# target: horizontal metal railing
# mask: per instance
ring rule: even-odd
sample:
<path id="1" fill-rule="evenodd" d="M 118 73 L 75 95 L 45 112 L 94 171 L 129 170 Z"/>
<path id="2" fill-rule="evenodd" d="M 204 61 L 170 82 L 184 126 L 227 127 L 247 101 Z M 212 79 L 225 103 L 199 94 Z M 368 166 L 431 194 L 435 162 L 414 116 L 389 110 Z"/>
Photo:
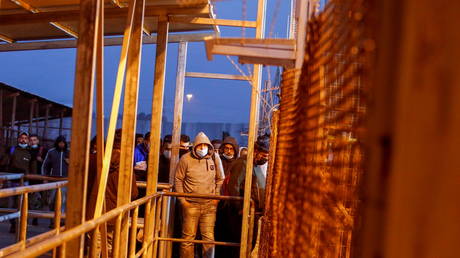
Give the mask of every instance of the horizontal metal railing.
<path id="1" fill-rule="evenodd" d="M 172 188 L 170 185 L 162 185 L 163 191 L 144 197 L 112 210 L 95 219 L 87 221 L 76 227 L 67 230 L 63 232 L 58 223 L 62 217 L 60 213 L 60 199 L 59 204 L 55 211 L 55 222 L 57 229 L 42 234 L 30 239 L 26 240 L 25 236 L 16 244 L 0 250 L 0 256 L 10 255 L 7 257 L 36 257 L 52 250 L 61 254 L 65 254 L 66 243 L 71 240 L 92 232 L 93 234 L 110 221 L 115 221 L 113 249 L 114 254 L 118 252 L 120 243 L 119 244 L 121 223 L 123 216 L 130 215 L 128 222 L 130 227 L 128 257 L 138 257 L 146 255 L 148 250 L 152 250 L 153 257 L 157 257 L 158 247 L 159 242 L 188 242 L 202 244 L 210 244 L 226 246 L 239 247 L 240 243 L 225 242 L 217 241 L 189 240 L 167 237 L 167 235 L 159 236 L 160 231 L 166 228 L 164 224 L 166 221 L 163 205 L 166 201 L 166 198 L 181 197 L 222 200 L 243 202 L 243 197 L 213 195 L 193 194 L 170 192 L 166 191 Z M 67 181 L 49 183 L 38 185 L 18 187 L 11 189 L 6 189 L 0 190 L 0 198 L 23 194 L 26 197 L 28 193 L 46 190 L 57 189 L 60 196 L 60 188 L 66 185 Z M 137 230 L 144 227 L 149 220 L 154 232 L 152 236 L 143 236 L 142 241 L 142 248 L 136 252 L 136 244 Z M 21 226 L 24 230 L 20 232 L 25 233 L 25 228 L 27 217 L 27 202 L 23 202 L 21 209 Z M 146 211 L 143 225 L 138 221 L 139 209 L 140 205 L 146 205 Z M 251 209 L 250 232 L 252 232 L 254 218 L 254 204 L 251 199 Z M 90 245 L 93 250 L 97 242 L 93 241 Z M 252 234 L 250 234 L 249 240 L 247 244 L 252 242 Z M 102 239 L 101 245 L 105 244 L 106 239 Z M 138 186 L 142 187 L 142 182 L 138 182 Z"/>
<path id="2" fill-rule="evenodd" d="M 19 201 L 18 209 L 8 208 L 1 208 L 0 213 L 10 213 L 5 215 L 0 216 L 0 222 L 3 221 L 19 218 L 18 228 L 16 238 L 18 242 L 0 250 L 0 256 L 4 256 L 25 249 L 26 246 L 42 240 L 50 235 L 58 234 L 61 229 L 60 224 L 62 218 L 63 218 L 61 210 L 62 204 L 62 188 L 67 185 L 68 181 L 57 178 L 49 177 L 38 175 L 31 175 L 15 174 L 14 178 L 9 176 L 7 180 L 33 180 L 56 181 L 56 182 L 22 186 L 0 189 L 0 198 L 7 198 L 16 196 L 20 196 Z M 55 212 L 33 211 L 29 211 L 28 202 L 29 194 L 56 189 Z M 29 216 L 36 218 L 54 218 L 54 223 L 55 229 L 27 240 L 27 221 Z"/>

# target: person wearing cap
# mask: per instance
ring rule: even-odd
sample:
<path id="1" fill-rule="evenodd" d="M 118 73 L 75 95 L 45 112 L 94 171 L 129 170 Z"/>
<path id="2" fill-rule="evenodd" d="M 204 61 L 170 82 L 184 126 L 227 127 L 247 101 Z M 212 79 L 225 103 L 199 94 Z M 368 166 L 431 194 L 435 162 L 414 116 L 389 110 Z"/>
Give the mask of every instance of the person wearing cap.
<path id="1" fill-rule="evenodd" d="M 224 175 L 222 165 L 219 156 L 214 154 L 214 149 L 208 137 L 201 131 L 195 138 L 194 145 L 191 152 L 187 153 L 180 159 L 175 172 L 175 191 L 180 193 L 204 194 L 209 195 L 220 195 L 221 186 L 224 179 Z M 216 217 L 216 212 L 218 201 L 214 200 L 198 198 L 181 197 L 177 198 L 182 206 L 183 219 L 182 234 L 182 238 L 188 240 L 195 240 L 196 232 L 199 225 L 201 234 L 202 240 L 209 241 L 214 241 L 214 229 Z M 181 244 L 180 253 L 180 258 L 194 258 L 194 244 L 185 242 Z M 203 244 L 203 257 L 214 257 L 214 245 L 210 244 Z"/>
<path id="2" fill-rule="evenodd" d="M 251 198 L 254 202 L 256 212 L 262 211 L 264 207 L 265 187 L 265 178 L 263 171 L 263 167 L 267 164 L 269 155 L 269 136 L 258 137 L 258 138 L 254 145 L 253 168 L 252 175 Z M 232 167 L 230 173 L 230 178 L 227 187 L 228 191 L 231 196 L 237 196 L 244 197 L 247 157 L 243 156 L 238 159 Z M 227 233 L 229 238 L 229 241 L 233 242 L 240 240 L 242 217 L 242 203 L 232 203 L 231 208 L 233 216 L 229 216 L 228 224 L 234 225 Z M 225 257 L 239 257 L 237 253 L 229 254 Z M 254 227 L 254 232 L 257 232 L 257 226 Z"/>
<path id="3" fill-rule="evenodd" d="M 269 137 L 265 136 L 263 137 L 259 137 L 254 146 L 253 166 L 252 185 L 252 197 L 256 203 L 256 208 L 263 209 L 264 205 L 264 198 L 265 186 L 266 172 L 263 171 L 267 163 L 269 155 Z M 228 187 L 228 191 L 231 196 L 244 196 L 244 192 L 246 172 L 246 165 L 247 161 L 246 157 L 237 160 L 231 169 L 229 182 L 227 186 Z"/>
<path id="4" fill-rule="evenodd" d="M 28 174 L 30 171 L 31 155 L 29 145 L 29 138 L 28 133 L 22 132 L 18 136 L 17 141 L 17 145 L 12 147 L 9 152 L 9 159 L 8 172 L 13 173 L 19 173 Z M 17 208 L 17 195 L 12 197 L 8 198 L 8 208 Z M 17 219 L 11 219 L 10 222 L 10 228 L 9 233 L 15 233 L 16 231 Z M 19 182 L 8 182 L 6 187 L 14 187 L 19 186 Z"/>
<path id="5" fill-rule="evenodd" d="M 31 158 L 29 143 L 29 136 L 25 131 L 19 134 L 17 141 L 17 145 L 11 148 L 10 150 L 9 173 L 21 173 L 28 174 L 30 170 L 30 166 Z"/>

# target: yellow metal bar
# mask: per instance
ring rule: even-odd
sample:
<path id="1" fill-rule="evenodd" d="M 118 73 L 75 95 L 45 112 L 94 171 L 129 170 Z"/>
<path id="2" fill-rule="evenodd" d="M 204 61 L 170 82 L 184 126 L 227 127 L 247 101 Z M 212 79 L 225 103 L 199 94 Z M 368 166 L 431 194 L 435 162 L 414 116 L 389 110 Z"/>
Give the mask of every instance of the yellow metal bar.
<path id="1" fill-rule="evenodd" d="M 244 197 L 243 210 L 242 227 L 241 240 L 240 257 L 247 257 L 248 249 L 252 248 L 248 244 L 249 217 L 250 207 L 251 189 L 253 169 L 254 145 L 257 135 L 257 131 L 259 103 L 259 99 L 261 80 L 262 66 L 257 64 L 254 67 L 254 71 L 252 80 L 251 103 L 249 125 L 248 148 L 247 162 L 246 167 L 245 184 Z M 256 31 L 256 38 L 263 38 L 265 29 L 265 16 L 266 0 L 258 0 L 257 24 Z"/>

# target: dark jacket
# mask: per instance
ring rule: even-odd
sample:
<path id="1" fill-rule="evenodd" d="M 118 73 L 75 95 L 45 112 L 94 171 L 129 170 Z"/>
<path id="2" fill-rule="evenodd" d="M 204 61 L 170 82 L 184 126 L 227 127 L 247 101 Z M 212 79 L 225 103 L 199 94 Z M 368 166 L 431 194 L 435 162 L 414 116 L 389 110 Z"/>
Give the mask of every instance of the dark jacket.
<path id="1" fill-rule="evenodd" d="M 170 164 L 170 160 L 167 158 L 162 154 L 161 154 L 159 158 L 159 167 L 158 178 L 158 182 L 165 183 L 169 183 L 169 174 Z"/>
<path id="2" fill-rule="evenodd" d="M 29 147 L 25 148 L 22 148 L 18 146 L 15 146 L 10 149 L 10 154 L 9 167 L 8 171 L 11 173 L 23 173 L 27 174 L 30 172 L 30 168 L 31 156 Z"/>
<path id="3" fill-rule="evenodd" d="M 229 136 L 227 137 L 226 137 L 221 145 L 220 150 L 222 163 L 224 170 L 225 176 L 228 177 L 230 173 L 232 164 L 238 159 L 239 147 L 239 146 L 235 138 Z M 229 144 L 233 146 L 235 153 L 233 158 L 231 159 L 227 159 L 223 156 L 223 152 L 224 146 L 227 144 Z"/>
<path id="4" fill-rule="evenodd" d="M 240 158 L 234 163 L 230 172 L 230 178 L 227 187 L 229 195 L 234 196 L 238 196 L 243 197 L 244 195 L 245 181 L 247 160 L 245 156 L 244 158 Z M 262 209 L 264 205 L 264 189 L 258 185 L 257 177 L 253 168 L 252 180 L 251 197 L 255 203 L 256 209 Z"/>
<path id="5" fill-rule="evenodd" d="M 58 176 L 67 177 L 68 173 L 68 165 L 66 161 L 64 160 L 69 158 L 69 151 L 64 149 L 65 150 L 60 150 L 55 148 L 51 148 L 47 153 L 43 162 L 42 169 L 42 174 L 48 176 Z"/>
<path id="6" fill-rule="evenodd" d="M 186 154 L 181 158 L 175 172 L 175 192 L 184 193 L 208 194 L 215 195 L 220 195 L 220 190 L 225 176 L 224 176 L 221 162 L 219 156 L 214 154 L 214 150 L 207 136 L 203 133 L 199 133 L 195 140 L 193 151 Z M 208 144 L 208 153 L 205 157 L 201 158 L 196 154 L 195 149 L 200 144 Z M 185 198 L 186 200 L 196 202 L 207 202 L 210 200 L 202 199 Z M 180 196 L 179 199 L 183 199 Z"/>
<path id="7" fill-rule="evenodd" d="M 110 163 L 109 174 L 107 180 L 107 184 L 105 196 L 105 211 L 107 212 L 117 207 L 118 180 L 119 174 L 120 152 L 119 148 L 112 151 L 112 155 Z M 96 201 L 97 201 L 98 182 L 97 173 L 97 154 L 95 153 L 90 155 L 89 169 L 88 174 L 88 198 L 87 213 L 86 217 L 88 220 L 91 219 L 94 214 Z M 131 200 L 137 199 L 138 194 L 138 188 L 136 184 L 135 176 L 133 175 L 132 179 L 131 196 Z M 110 221 L 109 224 L 113 224 L 113 221 Z"/>
<path id="8" fill-rule="evenodd" d="M 37 148 L 32 148 L 31 146 L 30 151 L 31 156 L 30 173 L 33 174 L 41 174 L 41 170 L 43 162 L 42 162 L 44 159 L 47 152 L 45 148 L 43 146 L 39 145 L 38 146 Z M 41 161 L 40 161 L 36 158 L 40 157 L 43 160 Z"/>
<path id="9" fill-rule="evenodd" d="M 53 176 L 58 176 L 67 177 L 68 173 L 68 165 L 65 160 L 69 158 L 69 152 L 67 147 L 67 143 L 65 137 L 59 136 L 56 140 L 54 144 L 54 148 L 50 149 L 46 155 L 42 167 L 42 175 Z M 65 145 L 63 149 L 59 149 L 59 143 L 64 141 Z"/>

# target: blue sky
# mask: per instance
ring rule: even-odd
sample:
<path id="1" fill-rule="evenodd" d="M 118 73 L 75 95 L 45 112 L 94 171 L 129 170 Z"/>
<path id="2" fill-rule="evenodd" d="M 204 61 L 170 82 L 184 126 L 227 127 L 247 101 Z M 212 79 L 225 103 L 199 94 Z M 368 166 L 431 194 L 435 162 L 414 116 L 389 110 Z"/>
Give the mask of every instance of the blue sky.
<path id="1" fill-rule="evenodd" d="M 62 49 L 60 50 L 43 50 L 0 53 L 0 81 L 18 88 L 70 106 L 72 105 L 76 49 Z M 191 78 L 186 78 L 185 94 L 194 94 L 192 101 L 184 103 L 183 122 L 219 122 L 236 123 L 247 122 L 249 117 L 250 87 L 247 82 Z M 203 42 L 189 43 L 187 65 L 187 72 L 204 72 L 240 74 L 224 56 L 216 56 L 213 62 L 207 61 Z M 138 112 L 150 113 L 153 87 L 153 76 L 155 56 L 155 45 L 144 45 L 142 57 L 139 102 Z M 272 30 L 272 37 L 285 38 L 287 33 L 287 23 L 290 7 L 289 0 L 267 0 L 267 12 L 266 35 Z M 244 1 L 247 5 L 246 12 L 247 20 L 255 20 L 257 0 L 224 0 L 216 3 L 215 10 L 218 18 L 229 19 L 242 19 Z M 164 115 L 172 121 L 174 101 L 175 80 L 178 44 L 168 44 L 168 52 L 164 104 Z M 120 52 L 120 47 L 105 47 L 105 102 L 106 116 L 110 110 L 117 68 Z M 222 37 L 240 37 L 242 33 L 240 28 L 221 27 Z M 254 37 L 254 29 L 246 29 L 245 37 Z"/>

